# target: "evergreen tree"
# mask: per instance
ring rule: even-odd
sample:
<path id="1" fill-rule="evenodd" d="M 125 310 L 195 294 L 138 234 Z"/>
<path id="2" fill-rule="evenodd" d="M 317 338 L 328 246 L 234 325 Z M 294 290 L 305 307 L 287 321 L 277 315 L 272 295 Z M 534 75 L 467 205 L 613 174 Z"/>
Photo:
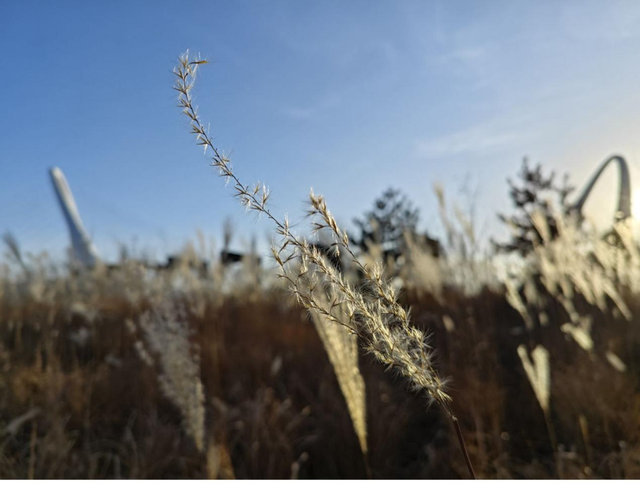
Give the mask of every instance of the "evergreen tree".
<path id="1" fill-rule="evenodd" d="M 524 256 L 532 250 L 535 241 L 542 241 L 541 234 L 533 223 L 531 217 L 534 212 L 540 212 L 545 216 L 551 238 L 555 238 L 558 234 L 558 225 L 553 212 L 554 204 L 558 205 L 563 214 L 568 214 L 570 207 L 566 199 L 574 189 L 569 183 L 568 177 L 565 173 L 561 185 L 555 183 L 556 174 L 552 172 L 547 175 L 543 173 L 541 163 L 532 168 L 525 157 L 519 174 L 517 183 L 508 178 L 510 197 L 515 208 L 515 213 L 509 216 L 498 214 L 499 219 L 510 227 L 514 233 L 510 242 L 504 243 L 493 242 L 496 249 L 501 252 L 517 252 Z"/>
<path id="2" fill-rule="evenodd" d="M 375 200 L 373 209 L 365 213 L 363 219 L 355 219 L 354 222 L 360 230 L 360 236 L 351 239 L 363 251 L 369 251 L 371 245 L 378 245 L 382 247 L 384 255 L 395 259 L 404 253 L 406 243 L 404 238 L 407 233 L 413 236 L 417 240 L 424 241 L 432 247 L 434 255 L 438 256 L 440 250 L 438 242 L 425 235 L 419 235 L 416 230 L 419 219 L 419 209 L 415 208 L 411 201 L 399 189 L 389 188 L 380 197 Z"/>

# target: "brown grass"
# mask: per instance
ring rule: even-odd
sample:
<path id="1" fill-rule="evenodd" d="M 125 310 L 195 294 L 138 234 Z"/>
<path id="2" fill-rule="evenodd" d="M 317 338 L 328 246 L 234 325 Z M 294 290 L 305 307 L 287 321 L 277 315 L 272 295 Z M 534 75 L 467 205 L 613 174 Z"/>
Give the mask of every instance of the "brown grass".
<path id="1" fill-rule="evenodd" d="M 20 273 L 4 279 L 2 283 L 0 353 L 0 422 L 3 432 L 0 454 L 0 478 L 123 477 L 261 477 L 342 478 L 366 477 L 366 466 L 335 373 L 312 323 L 304 312 L 286 304 L 286 291 L 279 287 L 244 287 L 222 294 L 197 291 L 215 281 L 211 276 L 198 277 L 200 283 L 181 295 L 164 293 L 175 276 L 171 272 L 154 277 L 153 285 L 135 279 L 135 263 L 129 262 L 116 272 L 53 276 L 31 284 Z M 588 354 L 558 328 L 568 318 L 562 305 L 549 299 L 546 310 L 551 323 L 540 337 L 552 360 L 550 416 L 559 449 L 554 453 L 546 431 L 544 414 L 520 363 L 517 347 L 530 342 L 522 317 L 509 304 L 502 292 L 485 290 L 473 296 L 445 287 L 439 296 L 409 291 L 402 294 L 402 303 L 412 306 L 415 325 L 431 332 L 439 368 L 452 379 L 452 400 L 466 409 L 461 426 L 479 477 L 557 477 L 559 469 L 564 477 L 637 477 L 640 394 L 638 390 L 638 325 L 613 312 L 584 305 L 594 319 L 593 341 L 607 344 L 628 367 L 625 373 L 616 372 L 602 354 Z M 445 415 L 437 408 L 426 408 L 422 399 L 409 390 L 403 378 L 385 372 L 371 357 L 361 357 L 361 369 L 365 381 L 369 455 L 372 477 L 466 477 L 466 468 Z M 183 414 L 164 393 L 158 380 L 158 370 L 144 363 L 135 348 L 138 337 L 127 329 L 126 321 L 136 322 L 154 300 L 143 293 L 145 287 L 156 288 L 170 305 L 185 309 L 184 321 L 192 333 L 190 340 L 200 353 L 200 376 L 205 396 L 205 438 L 215 450 L 200 453 L 183 425 Z M 84 341 L 78 339 L 82 328 L 89 333 Z M 81 311 L 79 300 L 94 312 Z M 637 316 L 637 305 L 630 305 L 632 314 Z M 126 294 L 142 296 L 133 302 Z M 127 279 L 129 286 L 114 285 Z"/>

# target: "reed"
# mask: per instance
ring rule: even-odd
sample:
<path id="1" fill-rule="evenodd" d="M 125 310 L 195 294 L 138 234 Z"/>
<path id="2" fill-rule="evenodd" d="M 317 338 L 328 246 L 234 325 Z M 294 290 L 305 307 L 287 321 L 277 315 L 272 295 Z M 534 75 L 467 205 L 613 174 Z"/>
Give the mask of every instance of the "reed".
<path id="1" fill-rule="evenodd" d="M 400 305 L 394 287 L 384 279 L 380 265 L 369 266 L 363 265 L 350 247 L 347 233 L 340 228 L 328 208 L 324 198 L 311 192 L 309 196 L 309 214 L 313 219 L 314 231 L 329 230 L 334 238 L 332 249 L 338 255 L 344 252 L 363 276 L 362 288 L 357 288 L 346 280 L 343 274 L 331 265 L 319 250 L 292 232 L 287 218 L 280 219 L 273 214 L 268 204 L 270 193 L 265 184 L 244 185 L 233 172 L 230 159 L 215 147 L 194 105 L 192 93 L 198 69 L 208 61 L 198 58 L 190 59 L 188 52 L 180 56 L 174 72 L 177 78 L 174 88 L 179 94 L 179 105 L 190 121 L 191 132 L 205 152 L 211 151 L 212 166 L 218 169 L 221 176 L 231 183 L 236 197 L 245 208 L 268 217 L 281 240 L 272 247 L 272 254 L 280 270 L 279 276 L 286 281 L 292 293 L 303 307 L 332 323 L 342 326 L 359 337 L 365 350 L 377 358 L 381 363 L 405 377 L 416 391 L 426 392 L 431 401 L 440 405 L 452 422 L 471 476 L 475 477 L 457 418 L 451 407 L 451 398 L 446 391 L 445 382 L 436 371 L 433 362 L 433 351 L 424 332 L 412 326 L 410 312 Z M 329 300 L 318 299 L 316 289 L 324 289 Z M 346 309 L 345 313 L 335 311 L 342 306 Z"/>
<path id="2" fill-rule="evenodd" d="M 137 341 L 137 349 L 143 360 L 149 365 L 158 367 L 158 379 L 160 387 L 165 396 L 177 407 L 181 414 L 184 429 L 194 442 L 198 451 L 205 452 L 205 395 L 200 376 L 200 362 L 199 355 L 190 342 L 191 333 L 185 320 L 170 303 L 157 304 L 153 310 L 142 315 L 137 324 L 142 333 L 142 340 Z"/>

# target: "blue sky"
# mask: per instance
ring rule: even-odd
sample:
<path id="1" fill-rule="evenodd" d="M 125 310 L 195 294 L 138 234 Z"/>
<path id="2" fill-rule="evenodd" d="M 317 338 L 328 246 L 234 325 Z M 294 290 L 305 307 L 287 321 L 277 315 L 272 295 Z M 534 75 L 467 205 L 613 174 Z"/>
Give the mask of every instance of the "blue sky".
<path id="1" fill-rule="evenodd" d="M 630 1 L 442 1 L 180 1 L 40 2 L 6 0 L 0 3 L 0 44 L 2 56 L 0 128 L 0 231 L 11 230 L 27 250 L 58 252 L 68 244 L 66 230 L 47 177 L 47 168 L 57 164 L 66 174 L 85 224 L 103 255 L 113 257 L 117 241 L 154 250 L 159 257 L 176 249 L 198 229 L 220 240 L 223 219 L 231 216 L 237 227 L 239 247 L 254 234 L 265 241 L 269 225 L 244 214 L 195 145 L 176 103 L 171 70 L 178 55 L 188 49 L 202 54 L 212 62 L 201 71 L 196 97 L 219 148 L 230 153 L 238 174 L 245 182 L 264 181 L 273 191 L 274 211 L 300 219 L 309 187 L 326 196 L 333 212 L 348 226 L 389 185 L 402 188 L 422 210 L 422 228 L 439 232 L 432 183 L 442 181 L 450 198 L 468 206 L 463 187 L 473 191 L 478 225 L 487 234 L 499 231 L 494 212 L 508 209 L 506 177 L 516 174 L 524 155 L 570 177 L 580 187 L 599 163 L 613 152 L 627 156 L 638 184 L 640 156 L 640 2 Z M 616 181 L 610 173 L 596 191 L 589 209 L 595 219 L 607 220 L 615 202 L 606 194 Z"/>

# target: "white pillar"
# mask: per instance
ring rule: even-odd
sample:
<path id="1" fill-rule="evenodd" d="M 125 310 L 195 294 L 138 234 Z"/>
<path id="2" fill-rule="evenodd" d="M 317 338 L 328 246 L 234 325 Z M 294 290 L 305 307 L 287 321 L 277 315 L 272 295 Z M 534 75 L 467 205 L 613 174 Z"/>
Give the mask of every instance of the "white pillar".
<path id="1" fill-rule="evenodd" d="M 50 171 L 51 180 L 59 203 L 69 230 L 74 258 L 85 267 L 93 267 L 99 259 L 97 251 L 86 231 L 82 223 L 76 204 L 65 176 L 59 168 L 53 167 Z"/>

